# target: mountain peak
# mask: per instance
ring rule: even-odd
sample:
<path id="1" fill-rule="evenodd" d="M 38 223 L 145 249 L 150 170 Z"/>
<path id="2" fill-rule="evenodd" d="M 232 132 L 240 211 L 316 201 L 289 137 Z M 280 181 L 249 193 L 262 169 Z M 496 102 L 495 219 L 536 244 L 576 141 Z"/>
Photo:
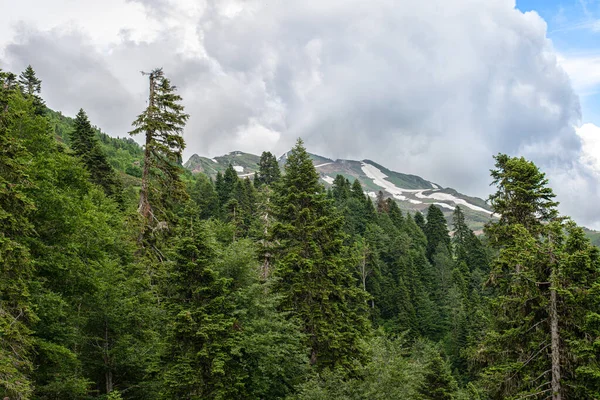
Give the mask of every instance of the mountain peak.
<path id="1" fill-rule="evenodd" d="M 397 172 L 389 169 L 380 164 L 369 159 L 355 160 L 332 159 L 315 154 L 309 153 L 315 167 L 323 184 L 327 187 L 332 185 L 336 176 L 340 174 L 351 182 L 358 179 L 367 195 L 374 199 L 381 190 L 385 198 L 393 198 L 403 210 L 412 212 L 419 211 L 424 211 L 432 204 L 440 208 L 449 220 L 455 207 L 460 205 L 472 228 L 480 230 L 491 217 L 492 213 L 488 204 L 482 199 L 465 195 L 451 188 L 447 188 L 416 175 Z M 240 177 L 251 177 L 259 168 L 259 156 L 239 151 L 233 151 L 225 155 L 215 157 L 211 159 L 194 154 L 183 166 L 193 172 L 203 172 L 214 178 L 218 172 L 222 172 L 231 164 Z M 287 159 L 288 151 L 278 158 L 279 165 L 283 167 Z"/>

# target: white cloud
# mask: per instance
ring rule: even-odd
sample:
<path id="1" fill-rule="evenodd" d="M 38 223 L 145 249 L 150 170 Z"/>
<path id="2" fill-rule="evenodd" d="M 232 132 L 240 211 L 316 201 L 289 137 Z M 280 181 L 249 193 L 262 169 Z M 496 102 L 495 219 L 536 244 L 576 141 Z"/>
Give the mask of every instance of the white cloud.
<path id="1" fill-rule="evenodd" d="M 392 0 L 292 0 L 267 2 L 260 0 L 111 0 L 88 7 L 89 2 L 25 0 L 0 16 L 0 66 L 18 71 L 31 62 L 43 81 L 43 93 L 49 105 L 70 114 L 84 106 L 93 121 L 113 134 L 124 135 L 135 116 L 145 107 L 146 83 L 138 72 L 161 65 L 179 88 L 191 117 L 185 135 L 188 156 L 195 152 L 210 156 L 233 150 L 284 152 L 301 135 L 311 150 L 333 158 L 370 158 L 396 170 L 419 175 L 470 194 L 485 196 L 490 191 L 488 170 L 493 164 L 492 155 L 501 152 L 530 157 L 570 191 L 560 190 L 561 202 L 569 211 L 585 200 L 574 193 L 590 193 L 595 177 L 589 170 L 590 159 L 584 157 L 588 143 L 574 132 L 580 121 L 580 106 L 564 66 L 577 89 L 593 87 L 600 82 L 595 59 L 558 58 L 546 36 L 546 24 L 535 12 L 521 13 L 512 0 L 408 0 L 400 2 Z M 600 212 L 588 207 L 579 221 L 586 223 L 600 222 Z M 576 173 L 578 178 L 569 180 L 565 171 Z"/>
<path id="2" fill-rule="evenodd" d="M 591 55 L 562 55 L 559 57 L 559 61 L 562 67 L 566 70 L 570 77 L 574 88 L 580 93 L 584 95 L 596 92 L 600 83 L 600 55 L 593 54 Z"/>
<path id="3" fill-rule="evenodd" d="M 582 149 L 580 157 L 580 162 L 592 171 L 600 178 L 600 127 L 597 126 L 591 123 L 587 123 L 578 128 L 576 131 L 582 142 Z"/>

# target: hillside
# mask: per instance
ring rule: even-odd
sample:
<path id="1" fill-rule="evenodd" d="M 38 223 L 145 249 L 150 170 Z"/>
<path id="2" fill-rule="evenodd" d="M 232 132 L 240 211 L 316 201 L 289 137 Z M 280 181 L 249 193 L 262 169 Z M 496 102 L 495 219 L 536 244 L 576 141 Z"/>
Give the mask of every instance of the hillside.
<path id="1" fill-rule="evenodd" d="M 484 200 L 463 194 L 451 188 L 446 188 L 418 176 L 393 171 L 371 160 L 334 160 L 315 154 L 309 154 L 325 187 L 330 187 L 337 175 L 341 175 L 352 182 L 357 178 L 364 190 L 371 198 L 375 199 L 379 191 L 383 191 L 384 196 L 394 198 L 402 210 L 411 212 L 424 211 L 430 204 L 435 204 L 441 208 L 448 222 L 450 222 L 452 212 L 457 205 L 461 206 L 471 228 L 475 230 L 480 230 L 485 222 L 489 220 L 491 215 L 491 210 Z M 214 178 L 218 172 L 222 172 L 231 164 L 237 170 L 240 177 L 251 176 L 258 170 L 258 156 L 238 151 L 234 151 L 226 155 L 215 157 L 211 159 L 194 154 L 183 166 L 194 173 L 203 172 Z M 281 167 L 285 164 L 287 152 L 277 159 Z"/>

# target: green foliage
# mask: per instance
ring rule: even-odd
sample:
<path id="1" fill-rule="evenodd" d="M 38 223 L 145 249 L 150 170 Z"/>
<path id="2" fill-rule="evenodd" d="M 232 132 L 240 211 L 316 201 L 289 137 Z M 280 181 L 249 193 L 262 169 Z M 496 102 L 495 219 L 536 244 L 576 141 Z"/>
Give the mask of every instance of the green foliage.
<path id="1" fill-rule="evenodd" d="M 113 197 L 117 201 L 122 202 L 122 187 L 112 167 L 109 163 L 95 136 L 95 133 L 84 110 L 81 108 L 76 117 L 74 130 L 70 133 L 71 143 L 71 147 L 77 156 L 81 158 L 90 176 L 92 182 L 100 186 L 109 197 Z"/>
<path id="2" fill-rule="evenodd" d="M 255 177 L 254 183 L 257 187 L 264 184 L 267 185 L 271 185 L 279 180 L 281 175 L 279 167 L 277 160 L 273 154 L 269 152 L 263 152 L 260 158 L 259 165 L 259 169 Z"/>
<path id="3" fill-rule="evenodd" d="M 148 107 L 133 122 L 134 129 L 130 133 L 131 135 L 144 134 L 145 140 L 142 181 L 138 211 L 142 217 L 143 223 L 142 233 L 140 239 L 157 230 L 164 230 L 172 220 L 172 209 L 176 203 L 186 199 L 187 195 L 180 177 L 182 172 L 181 163 L 182 152 L 185 147 L 182 132 L 189 115 L 184 113 L 184 107 L 179 103 L 182 99 L 176 92 L 176 87 L 172 85 L 169 79 L 164 76 L 162 69 L 158 68 L 147 74 L 149 78 L 150 91 Z"/>
<path id="4" fill-rule="evenodd" d="M 428 207 L 427 217 L 427 221 L 424 228 L 424 231 L 427 238 L 427 256 L 430 261 L 433 261 L 433 256 L 440 245 L 444 247 L 450 252 L 450 239 L 446 222 L 443 214 L 437 206 L 432 205 Z"/>
<path id="5" fill-rule="evenodd" d="M 379 192 L 375 206 L 358 181 L 339 174 L 327 193 L 301 140 L 288 155 L 283 177 L 274 156 L 266 151 L 260 159 L 236 151 L 219 159 L 218 168 L 215 183 L 205 174 L 181 173 L 180 160 L 184 144 L 181 133 L 187 117 L 171 85 L 159 69 L 152 72 L 149 107 L 136 119 L 134 132 L 147 134 L 144 150 L 132 140 L 114 139 L 94 128 L 82 110 L 74 120 L 40 106 L 40 81 L 29 67 L 18 84 L 16 75 L 0 71 L 0 396 L 12 399 L 299 399 L 510 399 L 543 397 L 550 394 L 553 364 L 560 372 L 558 389 L 563 398 L 591 399 L 600 397 L 599 339 L 600 335 L 600 252 L 574 223 L 560 217 L 543 173 L 527 160 L 498 155 L 492 177 L 499 190 L 490 198 L 499 219 L 487 225 L 483 242 L 467 227 L 468 210 L 455 209 L 452 240 L 440 209 L 432 205 L 424 215 L 404 213 L 393 199 Z M 240 179 L 232 165 L 238 159 L 258 170 L 254 180 Z M 149 210 L 141 236 L 134 202 L 141 182 L 140 211 Z M 115 169 L 126 187 L 119 205 L 116 178 Z M 416 177 L 394 175 L 390 177 L 421 185 Z"/>
<path id="6" fill-rule="evenodd" d="M 36 319 L 30 298 L 29 283 L 33 277 L 34 271 L 26 241 L 26 237 L 32 233 L 32 225 L 29 220 L 35 205 L 26 192 L 32 185 L 25 165 L 31 156 L 20 140 L 20 119 L 23 114 L 31 110 L 31 103 L 26 102 L 20 94 L 14 90 L 1 93 L 0 101 L 6 108 L 0 112 L 0 297 L 0 396 L 12 397 L 16 399 L 30 399 L 32 387 L 29 374 L 33 368 L 31 357 L 32 349 L 31 325 Z"/>
<path id="7" fill-rule="evenodd" d="M 341 231 L 342 222 L 318 181 L 318 175 L 300 139 L 288 155 L 284 175 L 276 190 L 274 211 L 277 221 L 273 229 L 273 241 L 278 242 L 275 258 L 275 272 L 279 292 L 284 296 L 283 311 L 294 313 L 300 319 L 310 352 L 311 364 L 317 364 L 320 369 L 339 366 L 352 369 L 355 361 L 361 357 L 359 338 L 367 330 L 363 311 L 366 299 L 365 292 L 360 289 L 351 269 L 352 262 L 348 257 L 348 251 L 343 244 L 344 237 Z"/>
<path id="8" fill-rule="evenodd" d="M 535 235 L 541 232 L 544 223 L 554 220 L 558 215 L 556 207 L 558 203 L 553 200 L 555 196 L 551 188 L 547 187 L 548 181 L 543 173 L 531 162 L 523 158 L 511 157 L 504 154 L 499 154 L 495 157 L 497 169 L 491 170 L 492 183 L 498 187 L 497 192 L 490 196 L 489 200 L 492 207 L 500 217 L 500 221 L 486 225 L 486 232 L 492 241 L 502 244 L 507 235 L 503 230 L 513 224 L 520 224 Z"/>

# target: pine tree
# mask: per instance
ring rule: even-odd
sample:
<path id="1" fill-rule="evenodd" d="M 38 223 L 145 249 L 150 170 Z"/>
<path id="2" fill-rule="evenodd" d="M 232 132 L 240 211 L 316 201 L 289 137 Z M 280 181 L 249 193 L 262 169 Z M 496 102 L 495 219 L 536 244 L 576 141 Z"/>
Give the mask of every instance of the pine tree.
<path id="1" fill-rule="evenodd" d="M 39 95 L 41 92 L 41 80 L 37 78 L 36 74 L 31 65 L 28 65 L 26 69 L 19 76 L 18 82 L 21 86 L 24 93 L 29 97 L 33 99 L 33 103 L 34 109 L 37 115 L 43 115 L 45 107 L 44 102 Z"/>
<path id="2" fill-rule="evenodd" d="M 424 232 L 425 232 L 426 221 L 422 213 L 418 211 L 417 211 L 414 216 L 414 221 L 420 229 Z"/>
<path id="3" fill-rule="evenodd" d="M 256 175 L 255 180 L 255 185 L 271 185 L 279 180 L 281 175 L 279 167 L 277 160 L 273 154 L 269 152 L 262 152 L 259 162 L 259 170 Z"/>
<path id="4" fill-rule="evenodd" d="M 303 141 L 299 140 L 288 156 L 281 184 L 277 186 L 274 211 L 277 221 L 273 229 L 273 241 L 280 243 L 275 255 L 275 273 L 278 278 L 279 291 L 284 297 L 283 306 L 285 311 L 292 311 L 300 319 L 310 352 L 311 364 L 316 364 L 321 368 L 339 366 L 351 368 L 354 360 L 361 358 L 359 339 L 366 330 L 366 320 L 364 316 L 365 296 L 352 273 L 353 265 L 347 257 L 348 251 L 343 245 L 342 221 L 335 213 L 333 206 L 318 181 L 318 175 L 308 154 L 303 146 Z"/>
<path id="5" fill-rule="evenodd" d="M 34 70 L 31 65 L 28 65 L 26 69 L 20 74 L 18 82 L 22 87 L 25 93 L 31 96 L 37 94 L 41 93 L 41 80 L 37 78 L 36 74 Z"/>
<path id="6" fill-rule="evenodd" d="M 144 225 L 139 240 L 143 238 L 144 233 L 148 227 L 161 225 L 154 222 L 165 223 L 167 216 L 167 207 L 160 202 L 166 192 L 173 202 L 186 197 L 184 189 L 180 179 L 182 152 L 185 146 L 182 134 L 184 127 L 189 115 L 184 113 L 184 108 L 180 103 L 181 97 L 175 93 L 176 87 L 171 85 L 170 80 L 164 76 L 162 69 L 158 68 L 149 73 L 143 73 L 149 76 L 149 99 L 147 108 L 133 123 L 134 129 L 129 133 L 133 135 L 143 133 L 145 137 L 144 156 L 144 165 L 138 210 L 144 221 Z"/>
<path id="7" fill-rule="evenodd" d="M 498 294 L 493 300 L 491 326 L 478 350 L 478 359 L 484 362 L 483 381 L 492 398 L 511 398 L 521 396 L 547 396 L 555 400 L 566 398 L 593 398 L 597 396 L 597 382 L 583 385 L 583 380 L 593 377 L 598 370 L 594 361 L 590 364 L 590 358 L 580 357 L 577 337 L 583 344 L 598 334 L 597 328 L 584 322 L 588 318 L 599 314 L 599 305 L 596 301 L 588 302 L 576 295 L 591 290 L 598 284 L 597 256 L 598 252 L 581 240 L 583 233 L 572 224 L 565 224 L 558 214 L 552 190 L 546 186 L 547 180 L 534 164 L 523 159 L 497 155 L 497 170 L 492 171 L 494 182 L 499 186 L 492 203 L 500 217 L 499 221 L 488 224 L 486 230 L 500 250 L 500 254 L 493 264 L 490 280 Z M 579 377 L 576 371 L 597 371 L 585 378 Z"/>
<path id="8" fill-rule="evenodd" d="M 191 200 L 194 201 L 199 208 L 199 214 L 201 219 L 207 219 L 211 217 L 218 217 L 218 196 L 214 185 L 209 178 L 209 177 L 202 173 L 194 175 L 195 180 L 192 186 L 189 190 Z"/>
<path id="9" fill-rule="evenodd" d="M 433 256 L 439 245 L 444 246 L 450 253 L 450 239 L 445 218 L 441 210 L 436 205 L 430 205 L 428 209 L 427 220 L 424 231 L 427 238 L 427 256 L 430 261 L 433 261 Z"/>
<path id="10" fill-rule="evenodd" d="M 26 161 L 31 157 L 19 139 L 21 114 L 28 111 L 20 94 L 8 90 L 0 94 L 0 101 L 6 103 L 6 109 L 0 116 L 0 189 L 0 396 L 20 400 L 29 399 L 33 390 L 30 378 L 30 374 L 33 368 L 32 359 L 33 344 L 31 326 L 36 317 L 34 313 L 30 297 L 29 286 L 34 275 L 33 267 L 28 249 L 24 242 L 27 235 L 31 234 L 32 226 L 28 218 L 35 206 L 25 191 L 32 185 L 25 167 Z"/>
<path id="11" fill-rule="evenodd" d="M 364 200 L 365 196 L 362 186 L 359 180 L 355 179 L 352 185 L 351 192 L 352 192 L 352 196 L 358 200 Z"/>
<path id="12" fill-rule="evenodd" d="M 494 157 L 496 161 L 495 169 L 490 172 L 493 179 L 492 184 L 498 187 L 497 192 L 489 197 L 489 201 L 496 214 L 500 217 L 499 221 L 487 225 L 486 230 L 487 235 L 498 245 L 502 245 L 506 235 L 502 230 L 515 224 L 521 225 L 535 236 L 541 231 L 544 224 L 557 218 L 558 214 L 556 207 L 558 203 L 553 200 L 555 196 L 551 188 L 547 187 L 548 181 L 544 174 L 532 163 L 523 158 L 511 157 L 504 154 L 499 154 Z"/>
<path id="13" fill-rule="evenodd" d="M 84 110 L 80 109 L 75 119 L 74 131 L 70 132 L 71 146 L 77 156 L 81 158 L 90 176 L 92 182 L 102 187 L 107 196 L 111 197 L 122 203 L 122 188 L 116 173 L 108 161 L 106 155 L 101 148 L 88 118 Z"/>
<path id="14" fill-rule="evenodd" d="M 424 378 L 424 382 L 419 391 L 423 397 L 423 399 L 432 400 L 450 400 L 455 399 L 458 390 L 458 386 L 455 380 L 451 374 L 448 365 L 442 358 L 439 353 L 436 352 L 432 357 L 427 366 Z"/>
<path id="15" fill-rule="evenodd" d="M 470 228 L 466 225 L 464 214 L 458 205 L 453 212 L 453 223 L 454 233 L 452 238 L 452 242 L 454 249 L 454 253 L 458 264 L 464 263 L 467 268 L 471 272 L 478 269 L 483 272 L 488 272 L 488 257 L 485 248 L 479 239 Z"/>
<path id="16" fill-rule="evenodd" d="M 342 175 L 338 174 L 334 180 L 332 187 L 332 192 L 334 200 L 339 203 L 345 203 L 350 196 L 350 184 L 348 180 Z"/>
<path id="17" fill-rule="evenodd" d="M 221 207 L 224 207 L 232 197 L 234 189 L 239 180 L 239 179 L 235 170 L 231 164 L 229 164 L 224 174 L 218 173 L 216 179 L 216 183 L 215 185 Z"/>
<path id="18" fill-rule="evenodd" d="M 164 370 L 162 374 L 165 386 L 163 395 L 168 398 L 202 399 L 207 398 L 235 398 L 230 395 L 236 391 L 236 383 L 243 378 L 231 373 L 233 355 L 232 350 L 240 328 L 235 326 L 234 307 L 230 294 L 231 280 L 220 276 L 214 265 L 216 260 L 216 243 L 206 226 L 202 225 L 191 231 L 187 231 L 177 245 L 175 259 L 166 284 L 167 308 L 173 317 L 168 326 L 167 346 L 163 359 Z M 231 394 L 222 396 L 223 392 Z"/>

